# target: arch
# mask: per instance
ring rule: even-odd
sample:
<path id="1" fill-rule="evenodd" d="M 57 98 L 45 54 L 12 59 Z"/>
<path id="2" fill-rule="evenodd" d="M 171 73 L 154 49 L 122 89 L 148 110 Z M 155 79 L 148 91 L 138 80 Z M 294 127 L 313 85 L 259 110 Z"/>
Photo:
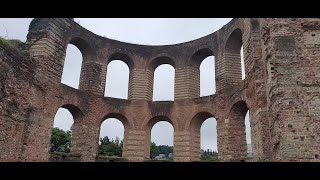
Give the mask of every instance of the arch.
<path id="1" fill-rule="evenodd" d="M 245 118 L 247 113 L 249 109 L 246 102 L 242 100 L 235 103 L 232 106 L 228 116 L 228 133 L 232 134 L 231 138 L 229 138 L 229 145 L 230 145 L 229 149 L 231 153 L 232 160 L 236 160 L 245 161 L 247 160 L 247 155 L 248 147 L 246 139 L 246 131 Z"/>
<path id="2" fill-rule="evenodd" d="M 114 118 L 119 120 L 123 125 L 125 129 L 127 128 L 131 128 L 132 126 L 131 122 L 126 118 L 127 117 L 119 113 L 110 113 L 106 115 L 100 120 L 100 124 L 99 127 L 101 127 L 101 125 L 103 122 L 104 121 L 109 118 Z"/>
<path id="3" fill-rule="evenodd" d="M 83 55 L 84 56 L 89 53 L 92 53 L 92 49 L 88 42 L 83 39 L 79 37 L 72 37 L 71 39 L 70 37 L 69 44 L 71 44 L 75 46 L 80 50 Z"/>
<path id="4" fill-rule="evenodd" d="M 61 83 L 62 83 L 68 86 L 72 87 L 76 89 L 79 89 L 80 80 L 81 68 L 84 57 L 83 54 L 78 46 L 76 46 L 70 43 L 67 47 L 66 49 L 66 53 L 63 65 L 62 73 L 61 78 Z"/>
<path id="5" fill-rule="evenodd" d="M 146 123 L 146 127 L 149 129 L 153 129 L 151 128 L 157 123 L 161 121 L 166 121 L 170 123 L 170 125 L 171 123 L 174 129 L 176 127 L 175 123 L 170 120 L 171 119 L 166 116 L 156 116 L 152 118 Z"/>
<path id="6" fill-rule="evenodd" d="M 125 129 L 124 125 L 119 119 L 113 118 L 107 118 L 101 123 L 100 127 L 99 138 L 100 139 L 98 149 L 98 156 L 115 156 L 122 157 L 124 154 L 124 147 Z M 114 140 L 113 138 L 108 131 L 112 131 L 116 126 L 117 135 L 116 136 Z M 120 134 L 117 132 L 121 131 Z M 110 127 L 103 126 L 106 125 Z M 115 131 L 112 133 L 116 133 Z M 109 148 L 112 147 L 112 149 Z"/>
<path id="7" fill-rule="evenodd" d="M 55 115 L 54 120 L 53 128 L 51 134 L 49 149 L 49 152 L 60 152 L 69 153 L 71 149 L 72 143 L 72 133 L 73 127 L 77 120 L 83 117 L 83 112 L 77 107 L 71 104 L 66 104 L 61 106 L 57 111 Z M 72 121 L 66 124 L 62 124 L 61 120 L 66 121 L 70 120 Z M 62 108 L 67 110 L 66 111 L 62 111 L 61 112 Z M 67 117 L 70 116 L 67 114 L 71 114 L 71 117 Z M 60 124 L 55 124 L 58 122 Z"/>
<path id="8" fill-rule="evenodd" d="M 154 72 L 152 98 L 153 101 L 173 101 L 175 93 L 174 94 L 175 88 L 175 71 L 174 67 L 170 65 L 166 65 L 162 64 L 156 68 Z"/>
<path id="9" fill-rule="evenodd" d="M 122 99 L 128 99 L 129 81 L 130 71 L 128 66 L 125 62 L 121 60 L 117 60 L 113 59 L 112 62 L 109 63 L 107 67 L 106 80 L 104 90 L 104 96 L 107 97 L 112 97 Z"/>
<path id="10" fill-rule="evenodd" d="M 192 118 L 190 124 L 191 140 L 191 149 L 192 147 L 191 154 L 192 152 L 191 159 L 193 161 L 199 161 L 201 156 L 201 136 L 202 138 L 201 132 L 201 128 L 204 122 L 210 118 L 214 118 L 213 114 L 212 114 L 208 112 L 199 112 Z M 217 132 L 217 126 L 215 131 Z M 217 122 L 216 119 L 215 121 Z"/>
<path id="11" fill-rule="evenodd" d="M 199 69 L 200 67 L 200 66 L 204 59 L 205 59 L 210 56 L 215 56 L 213 51 L 211 49 L 207 48 L 202 48 L 204 49 L 201 49 L 195 52 L 192 56 L 192 58 L 191 58 L 193 63 L 195 63 L 195 64 Z"/>
<path id="12" fill-rule="evenodd" d="M 226 52 L 229 53 L 240 53 L 240 50 L 243 43 L 242 38 L 242 33 L 241 29 L 238 28 L 236 29 L 231 33 L 226 42 L 225 49 Z"/>
<path id="13" fill-rule="evenodd" d="M 160 56 L 156 58 L 151 61 L 150 64 L 149 69 L 153 72 L 155 71 L 158 66 L 159 68 L 159 66 L 164 64 L 168 64 L 175 68 L 176 67 L 175 64 L 174 60 L 171 58 L 167 56 Z"/>
<path id="14" fill-rule="evenodd" d="M 199 68 L 200 74 L 200 97 L 204 96 L 208 96 L 216 93 L 216 84 L 215 61 L 215 57 L 213 56 L 209 56 L 202 60 Z"/>
<path id="15" fill-rule="evenodd" d="M 134 62 L 130 56 L 128 54 L 120 52 L 116 52 L 112 53 L 108 58 L 107 63 L 109 66 L 109 63 L 115 60 L 119 60 L 123 62 L 127 65 L 131 72 L 132 69 L 134 69 Z"/>
<path id="16" fill-rule="evenodd" d="M 243 47 L 242 49 L 243 44 L 242 35 L 242 31 L 238 28 L 231 33 L 226 42 L 224 52 L 224 59 L 225 63 L 224 63 L 226 75 L 227 80 L 228 84 L 232 86 L 240 82 L 243 78 L 245 73 L 244 70 L 244 65 L 240 65 L 243 64 Z"/>
<path id="17" fill-rule="evenodd" d="M 206 119 L 210 118 L 214 118 L 214 115 L 208 112 L 200 112 L 196 114 L 192 119 L 190 123 L 190 129 L 191 131 L 196 129 L 200 129 L 201 126 Z"/>
<path id="18" fill-rule="evenodd" d="M 60 107 L 63 108 L 64 108 L 68 110 L 72 115 L 74 119 L 78 119 L 83 117 L 84 115 L 83 111 L 79 108 L 76 106 L 72 104 L 65 104 Z"/>
<path id="19" fill-rule="evenodd" d="M 150 119 L 147 124 L 147 137 L 145 142 L 145 146 L 146 150 L 145 153 L 147 154 L 144 156 L 148 159 L 152 158 L 151 157 L 151 147 L 152 131 L 153 127 L 154 127 L 160 122 L 167 122 L 171 124 L 173 128 L 173 146 L 174 144 L 174 136 L 175 126 L 174 124 L 168 117 L 164 116 L 157 116 Z"/>

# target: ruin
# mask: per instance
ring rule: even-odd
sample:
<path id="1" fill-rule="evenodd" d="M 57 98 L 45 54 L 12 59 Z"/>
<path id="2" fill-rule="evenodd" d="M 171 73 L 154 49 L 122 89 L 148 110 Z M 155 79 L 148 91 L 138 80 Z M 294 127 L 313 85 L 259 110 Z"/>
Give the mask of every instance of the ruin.
<path id="1" fill-rule="evenodd" d="M 320 19 L 306 18 L 290 18 L 284 19 L 270 18 L 234 19 L 217 31 L 204 37 L 189 42 L 171 45 L 157 46 L 136 45 L 117 41 L 99 36 L 87 30 L 78 24 L 71 18 L 34 18 L 30 24 L 24 52 L 0 42 L 0 161 L 48 161 L 49 157 L 48 151 L 55 114 L 60 107 L 68 109 L 74 117 L 71 154 L 79 157 L 81 161 L 96 161 L 98 146 L 100 125 L 105 118 L 118 118 L 123 124 L 125 129 L 124 133 L 123 157 L 130 161 L 144 161 L 150 159 L 150 136 L 152 126 L 160 120 L 166 120 L 174 126 L 174 161 L 198 161 L 200 157 L 200 128 L 203 121 L 212 116 L 217 120 L 219 161 L 243 161 L 246 157 L 246 147 L 244 119 L 248 109 L 250 113 L 253 156 L 254 161 L 319 161 L 320 143 Z M 104 93 L 107 64 L 114 59 L 119 59 L 126 63 L 130 69 L 128 100 L 104 97 Z M 171 64 L 175 69 L 175 80 L 174 101 L 152 102 L 153 72 L 161 64 Z M 61 83 L 61 79 L 66 51 L 69 42 L 79 48 L 83 57 L 79 90 L 67 86 Z M 199 67 L 202 60 L 211 55 L 215 56 L 216 66 L 215 70 L 217 91 L 213 96 L 200 97 Z M 246 79 L 241 81 L 240 49 L 243 45 Z"/>

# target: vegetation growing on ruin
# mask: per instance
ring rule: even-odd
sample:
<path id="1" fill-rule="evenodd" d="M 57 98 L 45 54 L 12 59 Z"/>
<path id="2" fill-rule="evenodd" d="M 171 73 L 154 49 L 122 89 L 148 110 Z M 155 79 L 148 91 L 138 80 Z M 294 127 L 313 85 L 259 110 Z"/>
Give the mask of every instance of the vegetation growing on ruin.
<path id="1" fill-rule="evenodd" d="M 7 52 L 11 52 L 11 54 L 23 56 L 21 57 L 28 57 L 28 50 L 31 45 L 31 44 L 27 42 L 23 42 L 19 40 L 15 39 L 6 39 L 2 37 L 0 37 L 0 47 L 5 48 L 3 49 Z"/>

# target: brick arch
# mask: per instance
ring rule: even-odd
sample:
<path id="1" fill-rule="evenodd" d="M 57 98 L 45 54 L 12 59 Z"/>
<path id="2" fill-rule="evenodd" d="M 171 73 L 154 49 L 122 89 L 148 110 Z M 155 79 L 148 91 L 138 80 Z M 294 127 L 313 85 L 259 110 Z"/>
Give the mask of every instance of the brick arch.
<path id="1" fill-rule="evenodd" d="M 171 119 L 166 116 L 154 116 L 145 123 L 144 123 L 143 127 L 144 127 L 149 130 L 151 131 L 152 127 L 157 123 L 161 121 L 165 121 L 170 123 L 173 126 L 174 130 L 177 126 L 176 122 L 172 121 Z"/>
<path id="2" fill-rule="evenodd" d="M 215 56 L 214 52 L 209 48 L 203 48 L 198 50 L 192 55 L 191 59 L 192 63 L 193 64 L 198 68 L 200 68 L 200 66 L 204 59 L 210 56 Z"/>
<path id="3" fill-rule="evenodd" d="M 229 112 L 229 113 L 228 117 L 234 113 L 236 113 L 241 116 L 245 116 L 247 112 L 249 109 L 247 104 L 244 100 L 240 100 L 242 101 L 239 101 L 233 104 Z"/>
<path id="4" fill-rule="evenodd" d="M 84 113 L 77 105 L 71 104 L 65 103 L 67 104 L 63 104 L 57 108 L 56 107 L 55 114 L 56 116 L 57 111 L 61 108 L 67 109 L 72 115 L 73 117 L 74 123 L 79 120 L 83 118 L 84 117 Z"/>
<path id="5" fill-rule="evenodd" d="M 157 57 L 152 60 L 151 61 L 149 65 L 149 69 L 153 72 L 155 71 L 155 69 L 161 65 L 165 64 L 169 64 L 169 65 L 173 66 L 174 70 L 176 67 L 174 60 L 171 57 L 167 56 L 160 56 L 158 57 Z"/>
<path id="6" fill-rule="evenodd" d="M 114 60 L 119 60 L 125 63 L 128 67 L 131 72 L 132 68 L 133 70 L 135 66 L 133 59 L 126 53 L 120 52 L 114 52 L 110 54 L 107 58 L 107 67 L 108 65 L 108 64 Z"/>
<path id="7" fill-rule="evenodd" d="M 210 118 L 215 116 L 211 113 L 206 111 L 200 111 L 202 112 L 198 112 L 191 120 L 188 131 L 190 132 L 191 144 L 190 148 L 192 149 L 191 152 L 191 160 L 194 161 L 198 161 L 200 160 L 201 138 L 201 127 L 204 121 Z"/>
<path id="8" fill-rule="evenodd" d="M 241 46 L 243 45 L 242 35 L 243 33 L 241 29 L 239 28 L 238 28 L 234 30 L 233 31 L 229 36 L 226 42 L 225 47 L 225 51 L 228 53 L 240 53 Z"/>
<path id="9" fill-rule="evenodd" d="M 245 118 L 246 114 L 249 109 L 246 102 L 242 100 L 237 102 L 233 104 L 230 111 L 228 115 L 228 126 L 227 130 L 229 135 L 231 135 L 227 140 L 229 145 L 230 155 L 232 160 L 236 160 L 245 161 L 247 157 L 247 147 L 245 125 Z"/>
<path id="10" fill-rule="evenodd" d="M 80 50 L 83 60 L 87 59 L 84 57 L 88 56 L 93 55 L 95 54 L 94 50 L 91 46 L 89 42 L 83 38 L 78 36 L 71 36 L 66 39 L 65 49 L 64 51 L 66 52 L 68 44 L 71 44 L 75 46 Z"/>
<path id="11" fill-rule="evenodd" d="M 115 118 L 117 119 L 123 124 L 124 128 L 124 129 L 129 128 L 133 127 L 132 126 L 132 124 L 126 117 L 126 116 L 119 113 L 110 113 L 106 115 L 100 120 L 99 127 L 101 127 L 101 124 L 106 120 L 109 118 Z"/>
<path id="12" fill-rule="evenodd" d="M 190 123 L 189 128 L 191 131 L 196 130 L 200 130 L 201 126 L 202 126 L 203 122 L 209 118 L 215 118 L 213 114 L 209 112 L 207 112 L 203 111 L 205 112 L 200 112 L 195 115 L 191 120 Z"/>

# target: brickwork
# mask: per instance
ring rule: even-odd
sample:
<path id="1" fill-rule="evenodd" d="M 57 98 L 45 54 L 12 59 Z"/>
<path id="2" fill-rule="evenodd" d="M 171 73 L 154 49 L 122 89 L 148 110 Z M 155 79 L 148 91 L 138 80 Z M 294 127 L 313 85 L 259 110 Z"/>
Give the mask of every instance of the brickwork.
<path id="1" fill-rule="evenodd" d="M 68 109 L 74 118 L 73 132 L 70 157 L 76 157 L 77 161 L 97 161 L 100 127 L 102 122 L 108 118 L 117 118 L 123 123 L 125 130 L 124 134 L 123 157 L 130 161 L 144 161 L 150 159 L 150 145 L 151 129 L 157 121 L 168 121 L 174 126 L 174 161 L 200 161 L 200 129 L 203 121 L 212 116 L 217 120 L 218 150 L 220 161 L 246 161 L 245 115 L 249 109 L 250 114 L 251 136 L 254 157 L 254 161 L 319 161 L 320 127 L 319 121 L 320 85 L 320 70 L 318 66 L 320 53 L 320 19 L 234 19 L 216 32 L 196 40 L 179 44 L 163 46 L 149 46 L 129 44 L 97 36 L 82 27 L 71 19 L 37 18 L 31 22 L 27 39 L 27 55 L 0 42 L 0 161 L 49 161 L 50 138 L 55 114 L 60 107 Z M 118 59 L 124 61 L 130 68 L 128 100 L 103 97 L 108 62 Z M 171 64 L 175 69 L 175 100 L 166 102 L 152 102 L 154 71 L 160 64 Z M 66 48 L 69 43 L 78 47 L 83 57 L 79 90 L 61 84 L 61 80 Z M 217 92 L 212 96 L 199 97 L 200 77 L 199 66 L 204 58 L 215 55 Z M 246 75 L 246 80 L 241 80 L 240 51 L 241 45 L 243 49 Z"/>
<path id="2" fill-rule="evenodd" d="M 175 94 L 175 98 L 176 100 L 180 99 L 184 99 L 195 98 L 200 96 L 200 72 L 199 68 L 189 67 L 186 67 L 182 68 L 178 68 L 176 69 L 175 78 L 175 91 L 174 89 Z"/>

